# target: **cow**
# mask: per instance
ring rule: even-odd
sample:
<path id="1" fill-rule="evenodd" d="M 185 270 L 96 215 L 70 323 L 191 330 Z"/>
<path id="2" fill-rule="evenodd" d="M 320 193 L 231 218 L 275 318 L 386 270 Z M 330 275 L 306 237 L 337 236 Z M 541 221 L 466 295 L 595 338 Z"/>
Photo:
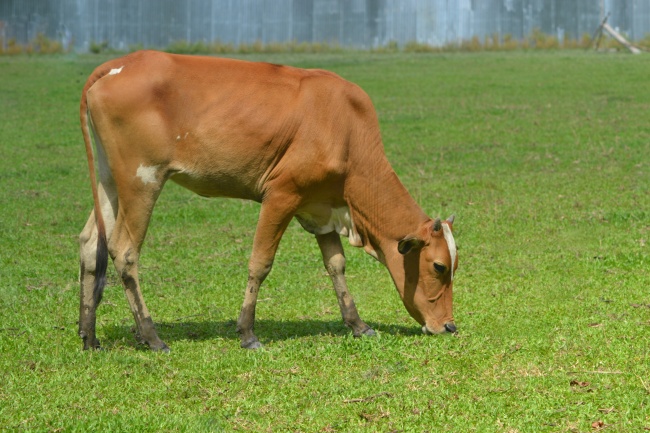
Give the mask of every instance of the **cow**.
<path id="1" fill-rule="evenodd" d="M 459 258 L 452 230 L 453 216 L 445 220 L 429 218 L 403 186 L 385 156 L 377 115 L 368 95 L 360 87 L 329 71 L 214 57 L 177 55 L 153 51 L 140 51 L 103 63 L 90 75 L 82 91 L 80 117 L 94 205 L 80 238 L 80 302 L 79 333 L 85 349 L 101 347 L 95 333 L 96 313 L 104 289 L 109 254 L 123 284 L 140 340 L 156 352 L 170 350 L 159 337 L 142 295 L 138 275 L 139 257 L 154 205 L 167 179 L 203 196 L 253 200 L 261 204 L 248 267 L 248 282 L 236 328 L 243 348 L 254 349 L 262 346 L 254 332 L 255 307 L 260 286 L 270 271 L 282 235 L 293 217 L 316 239 L 334 287 L 343 320 L 355 336 L 372 336 L 376 332 L 360 318 L 344 278 L 346 260 L 340 237 L 347 236 L 351 245 L 361 248 L 387 267 L 406 309 L 428 335 L 457 332 L 452 313 L 452 289 Z"/>

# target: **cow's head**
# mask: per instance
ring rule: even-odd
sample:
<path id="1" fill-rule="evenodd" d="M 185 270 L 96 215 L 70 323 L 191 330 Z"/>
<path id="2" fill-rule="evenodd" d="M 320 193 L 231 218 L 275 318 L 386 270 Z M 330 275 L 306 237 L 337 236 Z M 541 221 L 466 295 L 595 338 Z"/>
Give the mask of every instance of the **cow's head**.
<path id="1" fill-rule="evenodd" d="M 458 257 L 456 245 L 452 233 L 453 216 L 444 221 L 437 219 L 424 224 L 419 231 L 402 239 L 398 244 L 398 251 L 402 255 L 404 268 L 402 300 L 410 315 L 419 323 L 426 334 L 439 334 L 456 331 L 452 309 L 452 294 L 454 274 L 458 265 Z"/>

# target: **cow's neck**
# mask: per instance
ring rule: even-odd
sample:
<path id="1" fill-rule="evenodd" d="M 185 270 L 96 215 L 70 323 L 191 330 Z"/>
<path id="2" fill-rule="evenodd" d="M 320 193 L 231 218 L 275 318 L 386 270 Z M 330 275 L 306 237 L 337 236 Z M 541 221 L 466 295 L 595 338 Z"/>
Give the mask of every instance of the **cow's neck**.
<path id="1" fill-rule="evenodd" d="M 428 218 L 408 192 L 401 182 L 385 157 L 381 155 L 376 164 L 371 165 L 363 164 L 364 168 L 357 169 L 349 178 L 346 190 L 346 198 L 352 214 L 352 219 L 365 249 L 387 266 L 387 259 L 397 253 L 397 243 L 406 236 L 415 233 Z"/>

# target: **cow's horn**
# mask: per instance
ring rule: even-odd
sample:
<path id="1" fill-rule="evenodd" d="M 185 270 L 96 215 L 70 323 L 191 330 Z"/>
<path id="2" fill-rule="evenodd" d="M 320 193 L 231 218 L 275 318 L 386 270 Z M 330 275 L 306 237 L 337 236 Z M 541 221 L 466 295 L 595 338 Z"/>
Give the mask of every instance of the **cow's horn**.
<path id="1" fill-rule="evenodd" d="M 448 217 L 446 221 L 451 224 L 453 224 L 455 217 L 455 216 L 453 213 L 452 215 Z"/>

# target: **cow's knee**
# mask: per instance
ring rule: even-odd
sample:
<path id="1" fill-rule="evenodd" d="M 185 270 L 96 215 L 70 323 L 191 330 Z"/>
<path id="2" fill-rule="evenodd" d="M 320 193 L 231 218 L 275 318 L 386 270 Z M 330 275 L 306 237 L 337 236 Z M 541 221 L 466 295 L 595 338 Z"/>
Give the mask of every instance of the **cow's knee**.
<path id="1" fill-rule="evenodd" d="M 330 257 L 325 264 L 326 268 L 328 272 L 331 276 L 343 275 L 345 273 L 346 261 L 345 257 L 342 253 L 337 253 Z"/>
<path id="2" fill-rule="evenodd" d="M 80 257 L 82 272 L 94 272 L 96 264 L 97 238 L 98 234 L 96 228 L 87 226 L 80 234 L 79 237 Z M 81 274 L 80 278 L 84 276 Z"/>
<path id="3" fill-rule="evenodd" d="M 269 260 L 261 261 L 251 260 L 249 264 L 249 280 L 253 280 L 259 282 L 260 285 L 263 282 L 270 272 L 273 264 L 273 260 Z"/>
<path id="4" fill-rule="evenodd" d="M 109 248 L 109 250 L 114 262 L 116 268 L 122 276 L 125 273 L 129 273 L 133 267 L 137 264 L 138 258 L 138 254 L 131 247 L 124 249 Z"/>
<path id="5" fill-rule="evenodd" d="M 86 226 L 82 231 L 79 236 L 79 244 L 82 248 L 84 246 L 91 240 L 93 233 L 92 227 Z"/>

